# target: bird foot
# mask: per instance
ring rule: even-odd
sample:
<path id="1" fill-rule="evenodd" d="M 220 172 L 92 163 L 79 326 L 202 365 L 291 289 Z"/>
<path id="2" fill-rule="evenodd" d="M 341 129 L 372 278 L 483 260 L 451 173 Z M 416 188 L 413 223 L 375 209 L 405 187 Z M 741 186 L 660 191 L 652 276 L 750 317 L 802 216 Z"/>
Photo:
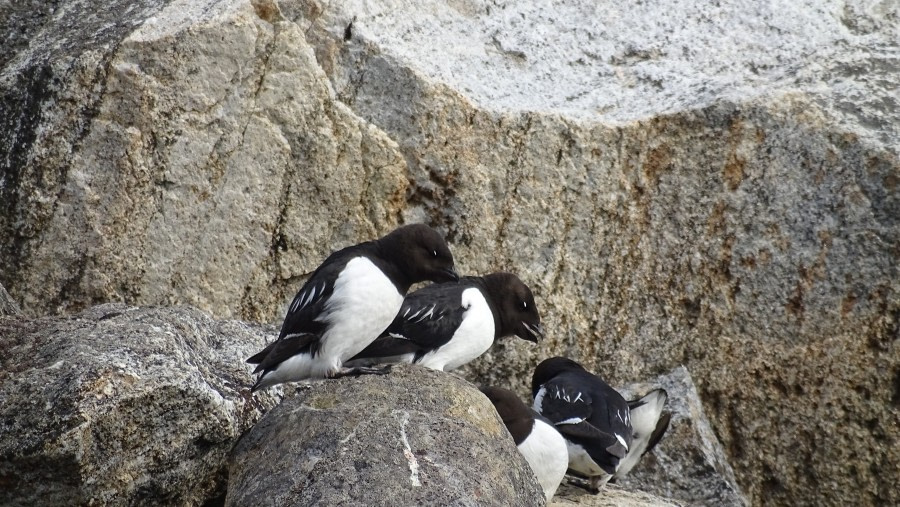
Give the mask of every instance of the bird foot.
<path id="1" fill-rule="evenodd" d="M 568 477 L 568 484 L 575 487 L 586 490 L 590 493 L 595 495 L 599 493 L 601 488 L 592 480 L 585 480 L 576 478 Z"/>
<path id="2" fill-rule="evenodd" d="M 344 368 L 333 374 L 328 378 L 336 379 L 348 376 L 357 376 L 370 374 L 381 375 L 389 374 L 391 370 L 391 364 L 380 368 L 372 367 L 362 367 Z"/>

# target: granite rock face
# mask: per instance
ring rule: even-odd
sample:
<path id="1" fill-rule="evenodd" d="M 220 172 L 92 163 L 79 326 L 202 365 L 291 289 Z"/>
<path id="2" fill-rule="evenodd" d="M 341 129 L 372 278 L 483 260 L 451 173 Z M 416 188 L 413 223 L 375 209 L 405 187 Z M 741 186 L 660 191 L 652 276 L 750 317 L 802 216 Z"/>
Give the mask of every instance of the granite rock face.
<path id="1" fill-rule="evenodd" d="M 444 224 L 461 265 L 471 271 L 514 270 L 534 289 L 550 336 L 539 350 L 504 341 L 467 371 L 487 383 L 527 389 L 529 374 L 540 359 L 554 354 L 571 356 L 619 385 L 684 366 L 691 370 L 713 428 L 724 445 L 742 490 L 754 504 L 899 503 L 900 493 L 884 470 L 900 470 L 900 133 L 897 85 L 900 81 L 900 6 L 895 2 L 798 2 L 775 5 L 725 1 L 712 6 L 675 0 L 637 5 L 612 2 L 418 2 L 385 0 L 322 5 L 307 34 L 341 101 L 396 140 L 409 166 L 412 189 L 404 217 Z"/>
<path id="2" fill-rule="evenodd" d="M 397 365 L 389 375 L 368 376 L 313 383 L 273 409 L 241 440 L 232 456 L 226 505 L 254 505 L 264 501 L 280 505 L 379 505 L 392 506 L 457 505 L 536 506 L 545 504 L 543 493 L 526 461 L 519 453 L 491 403 L 474 386 L 453 375 L 413 366 Z"/>
<path id="3" fill-rule="evenodd" d="M 31 319 L 8 317 L 0 319 L 0 451 L 0 505 L 199 505 L 224 494 L 227 456 L 240 435 L 277 402 L 271 393 L 249 399 L 250 374 L 242 360 L 261 346 L 273 329 L 232 321 L 216 321 L 199 311 L 187 308 L 157 309 L 110 304 L 98 306 L 72 317 Z"/>
<path id="4" fill-rule="evenodd" d="M 21 50 L 11 55 L 0 75 L 0 203 L 0 280 L 29 314 L 80 309 L 95 302 L 126 301 L 131 304 L 190 304 L 224 317 L 238 315 L 257 320 L 271 319 L 301 281 L 334 248 L 377 236 L 395 227 L 406 183 L 404 162 L 393 141 L 338 102 L 299 25 L 282 19 L 277 4 L 265 1 L 121 0 L 110 2 L 76 0 L 60 2 L 52 15 L 31 17 L 33 36 Z M 19 22 L 8 14 L 7 23 Z"/>
<path id="5" fill-rule="evenodd" d="M 617 390 L 628 399 L 635 399 L 657 388 L 664 388 L 669 396 L 664 410 L 672 415 L 669 428 L 660 443 L 625 477 L 618 481 L 618 485 L 631 490 L 643 491 L 691 505 L 745 506 L 749 503 L 741 492 L 724 448 L 713 431 L 705 414 L 699 394 L 686 367 L 679 367 L 650 381 L 630 384 Z"/>
<path id="6" fill-rule="evenodd" d="M 466 371 L 483 382 L 525 390 L 531 370 L 544 356 L 569 355 L 619 385 L 687 365 L 744 493 L 753 504 L 900 503 L 890 471 L 900 469 L 900 198 L 900 110 L 897 103 L 900 20 L 898 3 L 872 0 L 760 4 L 726 0 L 710 5 L 673 0 L 636 5 L 605 1 L 550 2 L 272 1 L 62 0 L 0 7 L 0 27 L 6 27 L 0 89 L 0 281 L 28 315 L 73 311 L 103 300 L 136 304 L 193 304 L 218 316 L 275 320 L 304 277 L 332 250 L 385 232 L 401 221 L 426 221 L 446 231 L 461 271 L 479 273 L 502 269 L 516 272 L 535 292 L 550 338 L 539 348 L 505 341 Z"/>

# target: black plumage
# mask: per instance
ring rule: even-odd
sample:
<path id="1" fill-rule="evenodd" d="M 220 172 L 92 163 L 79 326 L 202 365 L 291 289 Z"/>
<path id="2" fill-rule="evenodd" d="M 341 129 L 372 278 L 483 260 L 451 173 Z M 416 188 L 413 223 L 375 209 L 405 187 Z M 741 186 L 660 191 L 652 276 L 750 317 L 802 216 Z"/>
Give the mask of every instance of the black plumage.
<path id="1" fill-rule="evenodd" d="M 600 378 L 586 371 L 581 365 L 567 358 L 555 357 L 546 360 L 539 364 L 534 373 L 532 381 L 532 393 L 535 399 L 534 408 L 552 422 L 569 443 L 570 469 L 591 479 L 591 487 L 595 491 L 615 473 L 621 460 L 626 456 L 632 441 L 632 430 L 628 403 L 621 395 Z"/>
<path id="2" fill-rule="evenodd" d="M 442 237 L 428 226 L 416 224 L 399 228 L 382 238 L 348 247 L 332 253 L 312 274 L 291 302 L 278 339 L 246 361 L 257 366 L 253 373 L 260 373 L 254 390 L 285 381 L 338 375 L 344 362 L 375 339 L 388 325 L 402 302 L 402 297 L 413 283 L 428 280 L 437 282 L 459 280 L 453 268 L 453 257 Z M 354 321 L 360 321 L 354 332 L 346 332 Z M 287 369 L 272 376 L 283 364 Z"/>
<path id="3" fill-rule="evenodd" d="M 411 362 L 438 369 L 452 369 L 470 361 L 488 349 L 496 338 L 513 335 L 529 341 L 537 341 L 542 335 L 540 316 L 530 289 L 516 275 L 508 273 L 494 273 L 481 277 L 464 277 L 458 281 L 427 286 L 408 295 L 396 317 L 382 335 L 355 357 L 355 361 Z M 465 294 L 472 289 L 479 291 L 481 298 L 471 293 Z"/>

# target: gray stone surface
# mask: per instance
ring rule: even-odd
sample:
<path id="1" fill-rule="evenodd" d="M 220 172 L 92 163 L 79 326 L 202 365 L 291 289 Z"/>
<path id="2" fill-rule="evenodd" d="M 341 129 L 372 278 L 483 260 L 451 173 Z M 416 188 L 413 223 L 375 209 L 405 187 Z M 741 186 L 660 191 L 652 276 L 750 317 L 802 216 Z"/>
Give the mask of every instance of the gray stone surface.
<path id="1" fill-rule="evenodd" d="M 486 506 L 536 506 L 545 504 L 539 484 L 490 403 L 476 387 L 451 374 L 408 365 L 396 365 L 390 375 L 368 376 L 313 383 L 269 412 L 240 442 L 232 455 L 226 505 L 238 506 L 263 504 L 288 505 L 407 506 L 435 505 Z"/>
<path id="2" fill-rule="evenodd" d="M 0 281 L 28 315 L 69 312 L 103 300 L 138 304 L 193 304 L 216 315 L 264 321 L 277 320 L 304 277 L 330 250 L 384 233 L 400 221 L 425 220 L 446 232 L 462 272 L 516 271 L 535 291 L 550 338 L 538 349 L 507 340 L 466 370 L 474 379 L 524 390 L 532 368 L 543 356 L 567 354 L 618 384 L 688 366 L 743 491 L 753 504 L 900 503 L 890 471 L 900 469 L 900 339 L 900 203 L 900 110 L 897 106 L 899 5 L 889 1 L 718 2 L 715 6 L 674 0 L 640 4 L 589 0 L 571 2 L 247 1 L 63 1 L 0 6 L 0 27 L 8 27 L 0 85 Z"/>
<path id="3" fill-rule="evenodd" d="M 0 462 L 0 505 L 198 505 L 224 494 L 227 456 L 238 437 L 276 403 L 274 394 L 266 394 L 249 400 L 250 374 L 242 360 L 260 347 L 273 329 L 232 321 L 217 321 L 197 310 L 188 308 L 152 309 L 113 304 L 97 306 L 70 318 L 0 318 Z"/>
<path id="4" fill-rule="evenodd" d="M 29 314 L 72 311 L 97 302 L 126 301 L 131 304 L 190 304 L 224 317 L 237 315 L 256 320 L 271 320 L 297 289 L 302 277 L 311 272 L 331 250 L 385 233 L 396 226 L 406 184 L 405 166 L 394 142 L 333 98 L 333 92 L 298 24 L 282 20 L 275 2 L 157 0 L 103 2 L 75 0 L 61 3 L 52 17 L 35 17 L 34 35 L 0 72 L 0 184 L 0 281 Z"/>
<path id="5" fill-rule="evenodd" d="M 643 491 L 678 501 L 687 505 L 730 506 L 744 506 L 750 504 L 741 492 L 724 448 L 715 434 L 705 414 L 699 394 L 686 367 L 679 367 L 648 382 L 633 383 L 618 389 L 627 399 L 635 399 L 656 388 L 663 388 L 669 393 L 665 411 L 672 414 L 669 428 L 660 443 L 625 477 L 617 482 L 624 488 Z"/>
<path id="6" fill-rule="evenodd" d="M 900 470 L 900 414 L 896 411 L 900 370 L 900 144 L 897 84 L 900 80 L 900 5 L 895 2 L 802 2 L 766 4 L 725 1 L 713 6 L 672 1 L 636 5 L 613 2 L 442 3 L 388 1 L 320 4 L 307 34 L 340 99 L 397 141 L 409 165 L 412 190 L 403 216 L 444 224 L 461 267 L 478 272 L 513 268 L 535 291 L 550 337 L 538 351 L 503 341 L 467 371 L 486 383 L 527 388 L 527 378 L 540 357 L 568 355 L 619 384 L 687 365 L 692 373 L 711 423 L 724 445 L 742 490 L 754 504 L 899 503 L 898 492 L 883 470 Z M 352 18 L 352 38 L 343 37 Z"/>
<path id="7" fill-rule="evenodd" d="M 591 494 L 584 489 L 569 485 L 564 482 L 548 505 L 554 507 L 582 506 L 587 507 L 677 507 L 681 504 L 668 499 L 661 498 L 645 492 L 627 490 L 614 485 L 608 485 L 598 494 Z"/>
<path id="8" fill-rule="evenodd" d="M 0 317 L 9 316 L 15 316 L 21 313 L 17 303 L 12 299 L 4 287 L 0 284 Z"/>

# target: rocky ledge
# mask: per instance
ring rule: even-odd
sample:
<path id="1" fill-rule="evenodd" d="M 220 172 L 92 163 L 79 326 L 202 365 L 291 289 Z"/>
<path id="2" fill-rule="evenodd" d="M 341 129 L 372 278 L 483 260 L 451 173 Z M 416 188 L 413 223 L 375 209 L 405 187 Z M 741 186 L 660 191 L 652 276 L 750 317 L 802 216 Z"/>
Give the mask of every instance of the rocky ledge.
<path id="1" fill-rule="evenodd" d="M 5 352 L 0 369 L 0 505 L 136 504 L 251 505 L 263 498 L 279 505 L 543 505 L 544 497 L 533 475 L 487 398 L 472 384 L 457 375 L 405 365 L 395 366 L 391 373 L 273 388 L 250 396 L 251 374 L 243 360 L 274 336 L 274 328 L 233 321 L 219 321 L 194 308 L 142 308 L 108 303 L 69 317 L 0 316 L 0 346 Z M 737 497 L 721 495 L 734 480 L 696 449 L 715 457 L 724 455 L 715 438 L 699 430 L 709 425 L 696 410 L 697 396 L 686 372 L 675 372 L 650 383 L 667 387 L 676 401 L 670 434 L 659 448 L 670 474 L 693 469 L 669 490 L 642 475 L 646 490 L 681 499 L 687 489 L 697 498 L 737 504 Z M 572 487 L 562 487 L 553 505 L 673 505 L 669 501 L 624 485 L 613 486 L 598 497 Z M 647 469 L 655 474 L 654 454 L 646 456 Z"/>

